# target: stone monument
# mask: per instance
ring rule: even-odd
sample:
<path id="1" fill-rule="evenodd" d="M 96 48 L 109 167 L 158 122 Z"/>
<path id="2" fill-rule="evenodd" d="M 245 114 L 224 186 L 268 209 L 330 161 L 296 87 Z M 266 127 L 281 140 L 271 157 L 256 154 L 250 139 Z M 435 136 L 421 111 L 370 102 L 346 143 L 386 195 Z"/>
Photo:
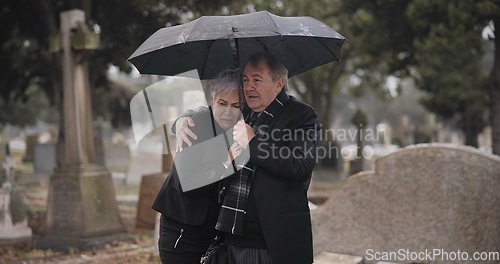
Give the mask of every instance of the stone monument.
<path id="1" fill-rule="evenodd" d="M 459 261 L 450 258 L 457 257 L 457 251 L 466 252 L 471 259 L 474 252 L 497 252 L 500 247 L 500 206 L 500 193 L 497 189 L 500 185 L 500 157 L 482 152 L 472 147 L 436 143 L 409 146 L 376 160 L 374 171 L 365 171 L 349 177 L 344 186 L 330 197 L 327 202 L 312 213 L 315 254 L 330 252 L 365 257 L 365 263 L 374 263 L 367 260 L 377 252 L 397 252 L 402 248 L 406 252 L 423 252 L 437 250 L 441 254 L 434 259 L 386 259 L 385 261 L 401 263 L 479 263 L 471 260 Z M 498 263 L 498 260 L 489 259 L 480 263 Z"/>
<path id="2" fill-rule="evenodd" d="M 51 50 L 55 52 L 62 52 L 63 88 L 63 95 L 64 113 L 62 117 L 63 121 L 64 145 L 58 151 L 63 150 L 65 155 L 57 155 L 61 158 L 50 179 L 45 230 L 35 241 L 36 247 L 66 250 L 70 248 L 82 249 L 101 246 L 111 241 L 124 239 L 128 238 L 125 227 L 119 213 L 115 195 L 114 187 L 110 172 L 97 161 L 92 123 L 88 71 L 88 51 L 99 48 L 99 39 L 97 34 L 90 32 L 85 23 L 85 13 L 80 10 L 69 10 L 61 13 L 61 30 L 59 38 L 53 38 Z"/>

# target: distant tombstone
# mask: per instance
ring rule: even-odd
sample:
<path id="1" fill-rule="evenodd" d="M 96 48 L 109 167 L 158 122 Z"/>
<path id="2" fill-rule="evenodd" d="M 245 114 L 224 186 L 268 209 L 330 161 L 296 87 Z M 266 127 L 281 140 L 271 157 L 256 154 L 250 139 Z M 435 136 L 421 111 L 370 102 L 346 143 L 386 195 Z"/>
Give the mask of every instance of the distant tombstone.
<path id="1" fill-rule="evenodd" d="M 500 193 L 497 189 L 500 185 L 500 157 L 483 153 L 475 148 L 445 144 L 423 144 L 405 148 L 378 159 L 375 164 L 375 171 L 360 173 L 350 177 L 343 187 L 339 190 L 313 214 L 314 248 L 316 254 L 325 251 L 366 257 L 368 248 L 374 252 L 397 252 L 400 248 L 413 252 L 424 252 L 428 250 L 439 249 L 443 252 L 468 252 L 470 257 L 475 252 L 496 252 L 500 246 L 498 235 L 500 231 Z M 452 263 L 453 261 L 437 258 L 432 263 Z M 477 263 L 467 260 L 459 263 Z M 492 260 L 480 263 L 498 263 Z M 405 262 L 391 260 L 384 261 Z"/>
<path id="2" fill-rule="evenodd" d="M 317 160 L 316 168 L 326 169 L 331 170 L 338 172 L 342 172 L 343 168 L 343 158 L 341 152 L 341 147 L 338 141 L 327 139 L 323 140 L 318 141 Z"/>
<path id="3" fill-rule="evenodd" d="M 13 159 L 7 154 L 2 163 L 2 169 L 5 171 L 6 179 L 0 186 L 0 245 L 13 245 L 22 242 L 30 242 L 32 233 L 30 227 L 29 229 L 23 191 L 17 187 L 14 181 L 14 175 L 13 175 L 15 163 Z"/>
<path id="4" fill-rule="evenodd" d="M 130 151 L 128 145 L 123 141 L 113 142 L 112 140 L 104 142 L 104 156 L 105 164 L 108 169 L 112 171 L 127 172 L 130 162 Z"/>
<path id="5" fill-rule="evenodd" d="M 26 139 L 26 151 L 24 156 L 22 160 L 24 162 L 32 162 L 34 158 L 34 150 L 35 146 L 38 142 L 38 135 L 36 134 L 34 135 L 27 135 L 25 141 Z"/>
<path id="6" fill-rule="evenodd" d="M 8 143 L 0 143 L 0 163 L 1 165 L 4 161 L 6 159 L 9 145 Z M 7 180 L 7 175 L 5 170 L 4 169 L 0 169 L 0 186 L 1 188 L 2 184 L 6 182 Z"/>
<path id="7" fill-rule="evenodd" d="M 410 119 L 408 115 L 403 115 L 401 118 L 401 124 L 400 135 L 399 135 L 402 142 L 402 146 L 406 146 L 412 144 L 414 144 L 414 135 L 415 127 L 414 125 L 410 123 Z"/>
<path id="8" fill-rule="evenodd" d="M 136 228 L 147 229 L 154 230 L 157 214 L 151 207 L 155 199 L 159 192 L 161 187 L 167 176 L 167 173 L 159 173 L 155 174 L 146 175 L 142 176 L 141 180 L 138 205 L 137 209 L 136 222 Z"/>
<path id="9" fill-rule="evenodd" d="M 56 143 L 45 143 L 43 144 L 36 144 L 34 148 L 34 173 L 50 174 L 52 173 L 56 164 Z"/>
<path id="10" fill-rule="evenodd" d="M 355 114 L 351 120 L 351 123 L 356 126 L 357 131 L 356 136 L 357 148 L 357 152 L 356 156 L 354 160 L 350 161 L 350 169 L 349 174 L 351 175 L 364 170 L 366 166 L 366 161 L 363 154 L 364 147 L 366 143 L 363 135 L 365 135 L 365 130 L 367 126 L 368 122 L 366 115 L 364 114 L 362 110 L 358 109 Z"/>
<path id="11" fill-rule="evenodd" d="M 381 123 L 376 125 L 376 133 L 377 143 L 386 146 L 388 146 L 392 144 L 392 127 L 387 123 Z"/>

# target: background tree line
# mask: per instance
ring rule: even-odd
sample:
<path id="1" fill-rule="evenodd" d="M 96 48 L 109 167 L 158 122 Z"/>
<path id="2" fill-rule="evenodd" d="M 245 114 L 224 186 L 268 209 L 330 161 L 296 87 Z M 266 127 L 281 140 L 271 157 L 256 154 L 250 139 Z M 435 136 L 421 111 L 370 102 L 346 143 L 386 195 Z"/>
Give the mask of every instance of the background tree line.
<path id="1" fill-rule="evenodd" d="M 91 55 L 91 80 L 95 106 L 94 115 L 109 118 L 115 127 L 128 127 L 130 121 L 127 102 L 117 103 L 118 98 L 128 98 L 134 94 L 122 94 L 102 103 L 106 94 L 123 92 L 106 78 L 107 69 L 112 65 L 124 72 L 130 72 L 131 68 L 126 59 L 146 38 L 160 27 L 180 24 L 204 15 L 226 15 L 244 13 L 265 9 L 276 14 L 286 16 L 312 16 L 328 24 L 348 38 L 342 50 L 341 62 L 331 63 L 292 78 L 290 85 L 303 99 L 316 107 L 323 125 L 329 127 L 334 109 L 333 99 L 346 84 L 353 96 L 360 96 L 368 90 L 373 91 L 382 101 L 391 99 L 386 80 L 391 77 L 401 83 L 411 79 L 416 86 L 427 94 L 421 104 L 444 120 L 453 120 L 462 131 L 468 145 L 477 146 L 477 136 L 488 124 L 492 127 L 493 153 L 500 154 L 500 42 L 495 36 L 495 25 L 500 23 L 500 0 L 396 0 L 374 1 L 352 0 L 321 0 L 301 1 L 297 0 L 217 1 L 192 0 L 188 1 L 130 0 L 126 1 L 64 0 L 7 0 L 2 3 L 0 22 L 0 68 L 2 75 L 0 82 L 0 123 L 31 124 L 43 111 L 26 110 L 26 106 L 40 107 L 52 105 L 62 112 L 62 96 L 60 60 L 59 54 L 49 53 L 48 38 L 59 31 L 59 15 L 61 11 L 77 8 L 85 10 L 90 28 L 101 33 L 102 48 Z M 47 100 L 41 100 L 41 93 L 46 95 Z M 399 93 L 405 93 L 400 86 Z"/>

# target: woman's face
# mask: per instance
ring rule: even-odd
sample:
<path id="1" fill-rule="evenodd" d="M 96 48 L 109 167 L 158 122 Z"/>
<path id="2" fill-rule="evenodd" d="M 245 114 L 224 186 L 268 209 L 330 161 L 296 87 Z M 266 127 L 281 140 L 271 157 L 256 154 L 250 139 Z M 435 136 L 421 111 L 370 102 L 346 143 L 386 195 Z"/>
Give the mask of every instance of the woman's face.
<path id="1" fill-rule="evenodd" d="M 233 89 L 229 90 L 223 90 L 215 95 L 212 103 L 213 107 L 214 117 L 217 123 L 225 130 L 226 130 L 234 126 L 238 120 L 240 116 L 240 104 L 237 91 Z"/>

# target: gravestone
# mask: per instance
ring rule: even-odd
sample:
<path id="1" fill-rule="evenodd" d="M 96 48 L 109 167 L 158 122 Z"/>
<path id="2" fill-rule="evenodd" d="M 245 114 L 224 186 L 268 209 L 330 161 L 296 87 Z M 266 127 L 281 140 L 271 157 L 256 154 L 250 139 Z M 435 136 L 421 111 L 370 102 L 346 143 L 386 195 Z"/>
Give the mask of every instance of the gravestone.
<path id="1" fill-rule="evenodd" d="M 26 151 L 24 156 L 22 160 L 24 162 L 32 162 L 34 157 L 34 149 L 36 144 L 38 144 L 38 135 L 36 134 L 32 135 L 27 135 L 25 141 L 26 139 Z"/>
<path id="2" fill-rule="evenodd" d="M 412 252 L 424 252 L 428 250 L 439 249 L 443 252 L 467 251 L 470 257 L 475 252 L 497 252 L 500 247 L 500 191 L 500 157 L 484 153 L 474 148 L 445 144 L 423 144 L 405 148 L 376 160 L 374 171 L 359 173 L 349 178 L 343 187 L 332 195 L 326 203 L 312 213 L 315 255 L 323 251 L 367 257 L 367 249 L 376 252 L 396 252 L 400 249 L 406 249 Z M 390 259 L 384 261 L 397 262 L 429 262 L 427 261 L 407 261 Z M 441 259 L 435 259 L 432 263 L 451 263 Z M 497 263 L 497 261 L 484 261 L 483 263 Z M 467 260 L 459 263 L 476 263 Z"/>
<path id="3" fill-rule="evenodd" d="M 14 245 L 20 243 L 30 242 L 32 234 L 31 230 L 28 226 L 28 222 L 24 197 L 24 192 L 18 188 L 14 180 L 14 170 L 15 162 L 9 155 L 8 149 L 6 154 L 7 154 L 2 162 L 2 168 L 4 171 L 5 179 L 3 183 L 0 183 L 0 246 L 9 245 Z"/>
<path id="4" fill-rule="evenodd" d="M 2 143 L 4 142 L 0 143 L 0 163 L 4 161 L 5 160 L 7 156 L 7 152 L 9 152 L 9 144 L 7 143 Z M 0 169 L 0 186 L 1 188 L 2 184 L 6 182 L 7 180 L 7 174 L 5 170 L 4 169 Z"/>
<path id="5" fill-rule="evenodd" d="M 4 187 L 0 187 L 0 246 L 11 245 L 24 242 L 31 242 L 32 231 L 28 226 L 28 222 L 24 200 L 24 193 L 22 190 L 15 188 L 13 189 Z"/>
<path id="6" fill-rule="evenodd" d="M 152 205 L 162 186 L 168 174 L 169 173 L 157 173 L 155 174 L 143 175 L 141 178 L 139 197 L 137 209 L 136 220 L 136 228 L 147 229 L 153 230 L 155 228 L 155 224 L 157 212 L 152 209 Z"/>
<path id="7" fill-rule="evenodd" d="M 56 165 L 56 144 L 52 143 L 45 143 L 43 144 L 36 144 L 34 148 L 34 172 L 37 173 L 49 174 L 53 173 L 54 168 Z"/>
<path id="8" fill-rule="evenodd" d="M 104 142 L 104 154 L 105 152 L 104 158 L 106 166 L 109 170 L 113 171 L 126 172 L 130 163 L 131 158 L 130 157 L 130 151 L 128 146 L 125 141 L 119 141 L 115 142 L 113 140 Z"/>

